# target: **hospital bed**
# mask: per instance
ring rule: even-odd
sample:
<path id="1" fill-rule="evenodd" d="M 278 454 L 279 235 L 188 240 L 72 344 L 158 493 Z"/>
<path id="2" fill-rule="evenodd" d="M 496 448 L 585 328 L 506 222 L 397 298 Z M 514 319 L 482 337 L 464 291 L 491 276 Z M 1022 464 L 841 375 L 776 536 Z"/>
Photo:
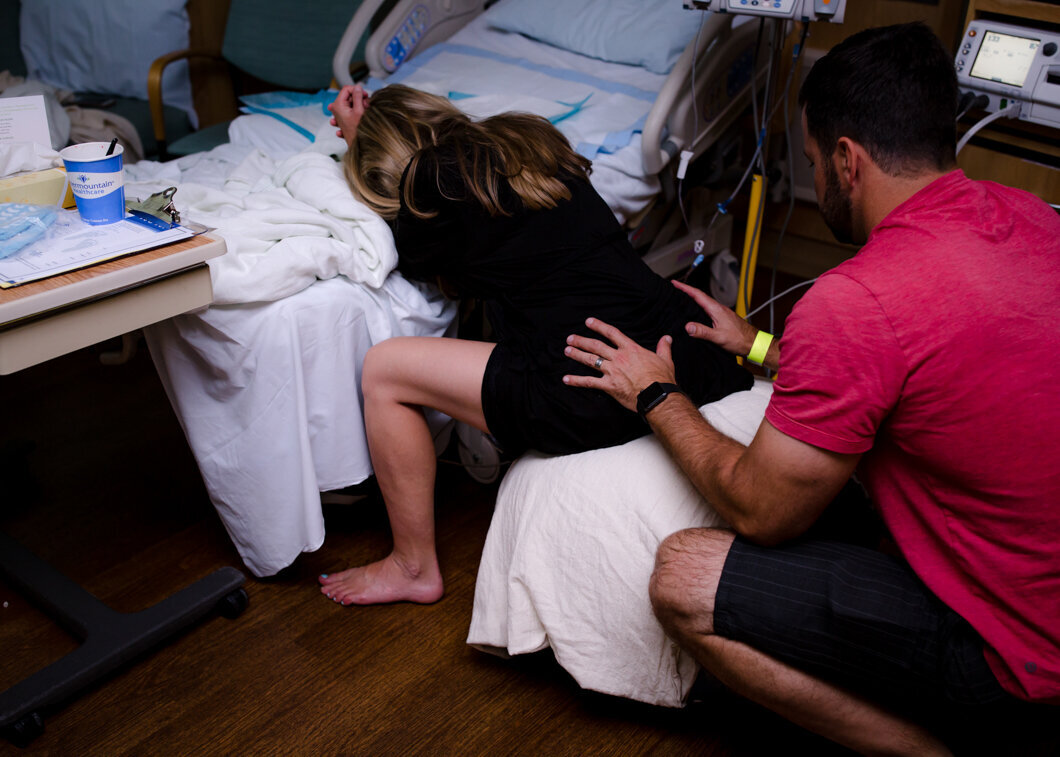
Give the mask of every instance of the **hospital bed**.
<path id="1" fill-rule="evenodd" d="M 311 96 L 264 95 L 246 99 L 246 114 L 232 122 L 229 144 L 166 163 L 141 163 L 126 170 L 127 196 L 140 197 L 176 185 L 174 200 L 185 218 L 216 228 L 230 251 L 210 264 L 216 299 L 210 307 L 151 327 L 145 332 L 157 369 L 185 432 L 212 501 L 247 567 L 257 576 L 271 576 L 291 564 L 301 552 L 319 549 L 325 536 L 320 493 L 355 485 L 373 474 L 362 423 L 359 369 L 370 345 L 394 335 L 452 334 L 456 306 L 429 287 L 411 284 L 394 271 L 396 254 L 388 228 L 350 195 L 335 157 L 345 151 L 324 108 L 334 92 Z M 502 11 L 515 9 L 548 16 L 540 0 L 503 0 L 490 8 L 465 0 L 400 1 L 367 42 L 372 89 L 395 81 L 447 95 L 474 117 L 517 108 L 548 116 L 593 163 L 592 180 L 622 222 L 632 220 L 655 202 L 684 150 L 689 158 L 704 152 L 747 103 L 754 27 L 732 29 L 731 18 L 683 10 L 674 0 L 659 3 L 678 12 L 685 26 L 670 72 L 593 57 L 496 27 Z M 548 628 L 543 639 L 507 643 L 494 632 L 502 609 L 495 594 L 477 606 L 472 642 L 519 652 L 551 643 L 563 662 L 560 642 Z M 347 81 L 348 53 L 380 2 L 362 2 L 334 58 L 336 80 Z M 482 586 L 513 575 L 508 567 L 484 558 Z M 440 415 L 429 416 L 442 447 L 450 422 Z M 612 689 L 615 693 L 674 704 L 674 699 Z M 599 6 L 599 0 L 564 0 L 563 8 Z M 519 549 L 503 544 L 496 550 L 518 560 Z M 636 27 L 642 36 L 655 22 L 650 19 Z M 554 23 L 573 26 L 572 18 L 557 15 Z M 691 95 L 694 78 L 699 108 Z"/>
<path id="2" fill-rule="evenodd" d="M 621 222 L 634 222 L 660 195 L 673 175 L 672 164 L 694 160 L 719 139 L 749 104 L 756 26 L 743 17 L 685 10 L 677 0 L 618 1 L 504 0 L 483 13 L 485 0 L 400 0 L 364 46 L 370 89 L 389 83 L 402 83 L 439 94 L 459 96 L 458 104 L 475 116 L 511 109 L 531 111 L 550 118 L 580 152 L 593 161 L 594 184 Z M 338 84 L 352 84 L 349 72 L 350 55 L 383 0 L 363 1 L 336 49 L 332 71 Z M 668 276 L 689 262 L 676 256 L 652 266 Z M 758 71 L 761 85 L 765 67 L 762 59 Z"/>

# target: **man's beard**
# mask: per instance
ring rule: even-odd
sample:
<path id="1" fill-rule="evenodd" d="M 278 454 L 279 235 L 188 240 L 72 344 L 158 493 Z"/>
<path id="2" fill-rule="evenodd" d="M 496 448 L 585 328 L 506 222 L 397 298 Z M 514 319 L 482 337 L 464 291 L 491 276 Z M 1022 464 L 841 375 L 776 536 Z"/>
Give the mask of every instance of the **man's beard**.
<path id="1" fill-rule="evenodd" d="M 852 223 L 852 206 L 849 194 L 843 192 L 839 182 L 838 174 L 830 164 L 826 172 L 826 185 L 823 198 L 819 206 L 823 219 L 838 241 L 845 244 L 850 244 L 854 242 L 854 237 Z"/>

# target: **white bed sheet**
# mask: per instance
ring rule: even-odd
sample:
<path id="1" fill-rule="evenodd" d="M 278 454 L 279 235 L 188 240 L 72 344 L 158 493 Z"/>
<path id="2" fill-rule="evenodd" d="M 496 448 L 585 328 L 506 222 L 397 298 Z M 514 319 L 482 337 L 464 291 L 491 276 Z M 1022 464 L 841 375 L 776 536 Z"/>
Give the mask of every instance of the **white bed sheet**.
<path id="1" fill-rule="evenodd" d="M 141 198 L 172 185 L 178 188 L 173 200 L 185 219 L 211 225 L 226 242 L 228 253 L 209 262 L 216 303 L 205 309 L 168 320 L 145 329 L 152 357 L 188 440 L 214 505 L 247 567 L 257 576 L 271 576 L 291 564 L 301 552 L 319 549 L 325 536 L 320 493 L 362 482 L 373 473 L 363 428 L 359 370 L 370 345 L 395 335 L 444 335 L 450 329 L 457 308 L 429 287 L 414 285 L 392 271 L 397 259 L 387 224 L 354 200 L 331 153 L 345 149 L 321 113 L 318 138 L 313 144 L 267 115 L 240 116 L 230 129 L 231 142 L 208 152 L 165 163 L 142 162 L 126 168 L 127 196 Z M 435 432 L 447 426 L 448 418 L 430 415 Z"/>
<path id="2" fill-rule="evenodd" d="M 557 660 L 583 688 L 663 706 L 681 707 L 700 669 L 695 660 L 667 639 L 651 610 L 647 589 L 658 545 L 671 533 L 690 527 L 725 527 L 723 521 L 693 487 L 653 435 L 616 447 L 557 457 L 529 453 L 512 464 L 502 483 L 480 565 L 467 643 L 485 651 L 509 655 L 530 653 L 551 647 Z M 772 391 L 771 382 L 759 378 L 751 390 L 736 393 L 701 408 L 702 413 L 718 430 L 743 443 L 749 443 L 761 422 Z"/>
<path id="3" fill-rule="evenodd" d="M 394 335 L 442 335 L 452 319 L 452 304 L 393 273 L 378 290 L 340 276 L 317 282 L 295 294 L 273 302 L 212 307 L 203 312 L 176 317 L 145 329 L 151 354 L 192 449 L 212 501 L 246 566 L 257 576 L 271 576 L 294 562 L 301 552 L 318 550 L 326 536 L 319 493 L 362 482 L 373 473 L 363 423 L 360 369 L 369 346 Z M 440 432 L 449 419 L 432 413 L 433 431 Z"/>
<path id="4" fill-rule="evenodd" d="M 578 111 L 555 124 L 593 163 L 592 182 L 621 222 L 642 210 L 661 191 L 657 175 L 645 175 L 642 164 L 639 128 L 667 77 L 640 67 L 598 60 L 491 27 L 488 9 L 447 40 L 406 63 L 383 82 L 370 82 L 370 86 L 399 82 L 439 94 L 475 95 L 492 101 L 487 107 L 477 106 L 470 97 L 453 101 L 478 117 L 516 108 L 551 117 L 557 102 L 571 105 L 589 98 Z M 534 100 L 543 104 L 544 110 L 532 106 Z M 605 143 L 602 150 L 590 148 Z"/>
<path id="5" fill-rule="evenodd" d="M 405 63 L 397 72 L 383 80 L 371 79 L 365 84 L 371 91 L 390 83 L 401 83 L 447 97 L 475 118 L 512 110 L 522 110 L 551 118 L 576 148 L 593 161 L 592 183 L 622 222 L 644 209 L 660 192 L 659 176 L 645 174 L 642 163 L 640 130 L 646 116 L 667 77 L 637 66 L 607 62 L 567 51 L 489 26 L 490 12 L 486 11 L 447 40 Z M 310 141 L 297 130 L 263 114 L 257 122 L 237 120 L 233 137 L 259 147 L 271 154 L 295 152 L 306 148 Z M 316 136 L 318 143 L 333 138 L 333 129 L 326 124 L 329 116 L 318 107 L 276 108 L 273 113 L 288 118 Z"/>

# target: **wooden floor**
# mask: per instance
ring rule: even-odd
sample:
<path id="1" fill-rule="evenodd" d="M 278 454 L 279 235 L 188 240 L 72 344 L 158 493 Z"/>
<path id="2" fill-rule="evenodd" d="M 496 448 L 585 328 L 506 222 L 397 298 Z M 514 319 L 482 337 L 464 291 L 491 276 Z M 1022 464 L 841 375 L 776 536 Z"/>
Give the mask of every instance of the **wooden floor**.
<path id="1" fill-rule="evenodd" d="M 403 604 L 369 608 L 340 608 L 320 596 L 314 576 L 382 556 L 390 544 L 385 518 L 378 500 L 327 509 L 328 537 L 322 550 L 305 556 L 280 579 L 247 581 L 250 607 L 235 620 L 214 616 L 63 705 L 44 712 L 45 732 L 25 750 L 0 742 L 0 755 L 376 755 L 399 754 L 480 755 L 768 755 L 795 752 L 840 756 L 842 751 L 721 690 L 708 690 L 704 700 L 681 710 L 653 707 L 580 690 L 547 653 L 504 661 L 465 645 L 478 563 L 496 488 L 475 483 L 460 467 L 444 466 L 439 477 L 439 543 L 448 592 L 441 602 L 428 607 Z M 222 566 L 242 567 L 213 509 L 143 345 L 131 364 L 101 366 L 94 347 L 0 379 L 0 450 L 5 486 L 0 502 L 0 527 L 117 610 L 137 611 Z M 0 583 L 0 685 L 4 688 L 75 648 L 77 643 L 8 587 Z"/>

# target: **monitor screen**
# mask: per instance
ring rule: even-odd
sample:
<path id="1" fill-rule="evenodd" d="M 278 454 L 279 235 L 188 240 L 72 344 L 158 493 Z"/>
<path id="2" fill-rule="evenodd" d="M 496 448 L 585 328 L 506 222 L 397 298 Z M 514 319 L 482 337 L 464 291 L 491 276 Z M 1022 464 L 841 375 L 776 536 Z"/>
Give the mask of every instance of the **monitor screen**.
<path id="1" fill-rule="evenodd" d="M 969 75 L 974 77 L 1019 87 L 1023 86 L 1041 40 L 1015 36 L 987 30 Z"/>

